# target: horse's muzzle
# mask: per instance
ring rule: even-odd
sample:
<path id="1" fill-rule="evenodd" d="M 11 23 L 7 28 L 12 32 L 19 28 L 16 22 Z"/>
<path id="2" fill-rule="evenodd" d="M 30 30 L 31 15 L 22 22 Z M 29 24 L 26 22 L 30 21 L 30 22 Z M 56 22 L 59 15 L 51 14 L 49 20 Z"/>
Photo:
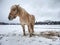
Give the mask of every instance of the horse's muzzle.
<path id="1" fill-rule="evenodd" d="M 9 16 L 8 19 L 11 20 L 13 19 Z"/>

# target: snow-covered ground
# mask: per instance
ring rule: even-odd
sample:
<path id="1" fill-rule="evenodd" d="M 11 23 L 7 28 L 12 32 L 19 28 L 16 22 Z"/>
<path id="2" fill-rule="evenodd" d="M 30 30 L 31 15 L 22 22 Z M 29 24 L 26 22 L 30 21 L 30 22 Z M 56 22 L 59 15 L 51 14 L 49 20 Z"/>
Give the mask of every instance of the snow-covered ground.
<path id="1" fill-rule="evenodd" d="M 60 37 L 56 37 L 56 40 L 49 39 L 41 36 L 36 36 L 38 35 L 31 37 L 29 37 L 27 26 L 25 27 L 26 31 L 26 34 L 28 35 L 24 36 L 23 35 L 22 27 L 19 25 L 0 25 L 0 45 L 60 45 Z M 47 31 L 60 31 L 60 25 L 35 25 L 34 30 L 35 30 L 35 34 L 39 34 L 40 32 Z"/>

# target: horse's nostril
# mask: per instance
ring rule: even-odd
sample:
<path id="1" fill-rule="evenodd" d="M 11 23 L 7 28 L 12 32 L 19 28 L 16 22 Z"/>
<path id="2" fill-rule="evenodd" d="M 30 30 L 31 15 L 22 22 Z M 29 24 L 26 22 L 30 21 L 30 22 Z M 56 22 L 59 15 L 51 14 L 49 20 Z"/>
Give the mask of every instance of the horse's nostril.
<path id="1" fill-rule="evenodd" d="M 9 21 L 10 19 L 10 17 L 12 16 L 8 16 Z"/>
<path id="2" fill-rule="evenodd" d="M 7 18 L 10 20 L 14 19 L 10 16 Z"/>
<path id="3" fill-rule="evenodd" d="M 10 17 L 7 18 L 10 20 Z"/>

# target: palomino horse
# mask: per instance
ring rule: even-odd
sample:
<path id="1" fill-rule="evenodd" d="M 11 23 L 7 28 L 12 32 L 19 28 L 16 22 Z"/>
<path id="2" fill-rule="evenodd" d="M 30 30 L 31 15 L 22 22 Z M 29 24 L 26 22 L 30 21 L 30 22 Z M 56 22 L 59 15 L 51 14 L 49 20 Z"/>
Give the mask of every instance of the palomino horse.
<path id="1" fill-rule="evenodd" d="M 29 26 L 28 27 L 28 30 L 31 38 L 32 34 L 33 36 L 34 30 L 35 18 L 33 15 L 31 15 L 24 9 L 18 5 L 12 5 L 8 18 L 9 20 L 13 20 L 14 19 L 18 16 L 20 20 L 22 28 L 23 28 L 23 35 L 27 35 L 25 33 L 25 25 Z"/>

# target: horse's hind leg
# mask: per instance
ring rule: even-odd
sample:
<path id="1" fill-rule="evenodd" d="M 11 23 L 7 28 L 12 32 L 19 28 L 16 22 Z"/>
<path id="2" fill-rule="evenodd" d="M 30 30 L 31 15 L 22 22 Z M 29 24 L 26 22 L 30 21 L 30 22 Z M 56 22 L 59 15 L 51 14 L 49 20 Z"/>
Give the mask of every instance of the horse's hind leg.
<path id="1" fill-rule="evenodd" d="M 25 25 L 22 25 L 23 31 L 23 35 L 25 36 L 26 35 L 25 32 Z"/>

